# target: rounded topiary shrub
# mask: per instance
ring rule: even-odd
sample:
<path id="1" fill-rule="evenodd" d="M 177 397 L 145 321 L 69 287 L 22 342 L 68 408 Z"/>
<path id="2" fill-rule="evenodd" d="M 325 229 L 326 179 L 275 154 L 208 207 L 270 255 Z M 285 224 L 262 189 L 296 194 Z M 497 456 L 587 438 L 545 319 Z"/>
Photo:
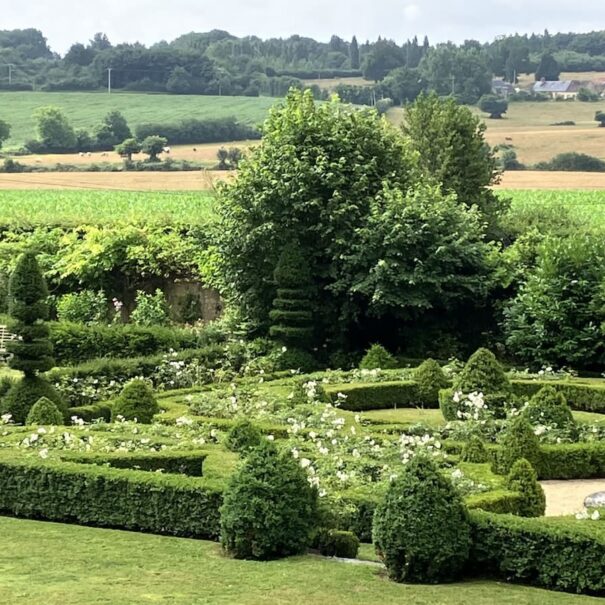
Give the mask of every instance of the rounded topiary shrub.
<path id="1" fill-rule="evenodd" d="M 521 493 L 522 499 L 518 511 L 518 515 L 525 517 L 537 517 L 545 515 L 546 501 L 544 492 L 542 487 L 538 481 L 536 472 L 530 463 L 526 459 L 522 458 L 515 462 L 506 480 L 506 486 L 509 490 Z"/>
<path id="2" fill-rule="evenodd" d="M 261 443 L 263 437 L 261 432 L 253 423 L 246 419 L 242 419 L 237 422 L 228 432 L 226 437 L 225 444 L 228 449 L 234 452 L 244 453 L 257 446 Z"/>
<path id="3" fill-rule="evenodd" d="M 125 385 L 122 391 L 112 407 L 112 421 L 117 420 L 119 416 L 126 420 L 136 420 L 140 423 L 148 424 L 152 422 L 153 416 L 159 412 L 159 408 L 152 389 L 146 381 L 138 379 L 135 379 Z"/>
<path id="4" fill-rule="evenodd" d="M 555 425 L 561 429 L 575 429 L 575 422 L 571 410 L 567 403 L 566 399 L 562 393 L 557 392 L 555 388 L 551 386 L 545 386 L 532 397 L 528 405 L 524 410 L 524 414 L 531 424 L 536 425 Z"/>
<path id="5" fill-rule="evenodd" d="M 0 413 L 4 415 L 8 413 L 12 415 L 12 420 L 16 423 L 25 424 L 29 412 L 36 402 L 45 397 L 55 404 L 65 419 L 67 417 L 68 409 L 61 397 L 49 382 L 36 374 L 26 375 L 20 380 L 14 383 L 0 403 Z"/>
<path id="6" fill-rule="evenodd" d="M 416 457 L 405 466 L 401 474 L 390 484 L 385 499 L 376 509 L 373 525 L 373 540 L 378 553 L 384 561 L 390 578 L 398 582 L 425 583 L 436 583 L 455 580 L 461 573 L 468 559 L 471 539 L 468 515 L 461 497 L 448 478 L 442 475 L 432 460 L 424 457 Z"/>
<path id="7" fill-rule="evenodd" d="M 303 553 L 308 547 L 317 522 L 317 491 L 309 485 L 305 472 L 289 452 L 279 452 L 273 442 L 265 440 L 259 446 L 251 451 L 241 469 L 232 478 L 224 494 L 221 510 L 221 543 L 227 552 L 237 558 L 265 560 Z"/>
<path id="8" fill-rule="evenodd" d="M 506 393 L 511 391 L 511 384 L 502 367 L 492 352 L 484 348 L 480 348 L 471 356 L 460 373 L 455 377 L 453 385 L 455 391 L 459 391 L 465 393 L 481 392 L 485 395 L 496 393 Z"/>
<path id="9" fill-rule="evenodd" d="M 352 532 L 323 528 L 319 530 L 317 537 L 317 546 L 320 553 L 324 556 L 333 557 L 347 558 L 356 559 L 360 544 L 359 538 Z"/>
<path id="10" fill-rule="evenodd" d="M 42 397 L 33 405 L 28 414 L 26 420 L 26 425 L 61 425 L 64 421 L 63 415 L 56 404 L 46 397 Z"/>
<path id="11" fill-rule="evenodd" d="M 436 407 L 439 403 L 439 391 L 448 387 L 449 382 L 438 362 L 433 359 L 426 359 L 416 370 L 413 378 L 416 384 L 416 388 L 418 395 L 418 404 L 423 406 Z"/>
<path id="12" fill-rule="evenodd" d="M 489 458 L 487 450 L 484 443 L 480 437 L 474 434 L 464 445 L 461 454 L 461 459 L 463 462 L 483 464 L 487 462 Z"/>
<path id="13" fill-rule="evenodd" d="M 319 365 L 314 356 L 310 353 L 304 350 L 292 347 L 288 347 L 286 350 L 281 352 L 274 363 L 276 371 L 297 370 L 303 373 L 309 373 L 318 369 Z"/>
<path id="14" fill-rule="evenodd" d="M 531 425 L 525 416 L 521 415 L 512 419 L 504 433 L 494 469 L 494 471 L 500 474 L 507 474 L 511 469 L 517 460 L 524 458 L 531 464 L 533 468 L 539 468 L 541 458 L 540 447 L 538 438 L 535 434 Z"/>
<path id="15" fill-rule="evenodd" d="M 386 369 L 391 369 L 396 367 L 396 360 L 381 344 L 373 344 L 366 352 L 360 363 L 359 368 L 363 370 Z"/>

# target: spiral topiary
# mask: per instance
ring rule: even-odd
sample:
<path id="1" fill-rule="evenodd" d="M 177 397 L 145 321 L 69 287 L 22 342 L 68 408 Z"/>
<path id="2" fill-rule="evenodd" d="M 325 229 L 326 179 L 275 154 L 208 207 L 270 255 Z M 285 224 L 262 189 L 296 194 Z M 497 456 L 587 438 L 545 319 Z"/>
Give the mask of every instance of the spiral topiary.
<path id="1" fill-rule="evenodd" d="M 455 580 L 461 573 L 468 559 L 471 541 L 468 515 L 461 497 L 448 478 L 442 475 L 432 460 L 424 457 L 416 457 L 405 466 L 402 473 L 390 484 L 385 499 L 376 509 L 373 524 L 373 540 L 378 553 L 384 561 L 390 578 L 398 582 L 425 583 L 436 583 Z"/>
<path id="2" fill-rule="evenodd" d="M 537 480 L 537 475 L 531 464 L 524 458 L 520 458 L 514 464 L 506 480 L 506 487 L 510 490 L 520 493 L 522 497 L 517 514 L 524 517 L 538 517 L 544 515 L 546 506 L 546 498 L 542 487 Z"/>
<path id="3" fill-rule="evenodd" d="M 226 551 L 236 558 L 265 560 L 303 553 L 309 545 L 317 522 L 317 491 L 309 485 L 305 472 L 289 452 L 280 453 L 272 442 L 264 439 L 259 446 L 251 451 L 240 470 L 232 478 L 224 493 L 221 511 L 221 542 Z"/>

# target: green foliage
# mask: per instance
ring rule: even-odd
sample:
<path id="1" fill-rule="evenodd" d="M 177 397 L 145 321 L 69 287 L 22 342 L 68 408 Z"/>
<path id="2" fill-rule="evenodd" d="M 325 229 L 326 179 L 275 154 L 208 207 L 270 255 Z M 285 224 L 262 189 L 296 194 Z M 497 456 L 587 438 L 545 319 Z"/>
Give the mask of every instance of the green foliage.
<path id="1" fill-rule="evenodd" d="M 535 73 L 535 80 L 540 81 L 543 79 L 547 81 L 558 81 L 561 71 L 559 64 L 550 52 L 545 52 L 541 57 L 540 62 Z"/>
<path id="2" fill-rule="evenodd" d="M 508 101 L 501 97 L 491 94 L 482 96 L 479 102 L 479 106 L 482 112 L 490 114 L 490 119 L 499 119 L 508 111 Z"/>
<path id="3" fill-rule="evenodd" d="M 287 347 L 285 351 L 282 350 L 278 355 L 275 361 L 274 366 L 276 371 L 297 370 L 303 373 L 307 373 L 315 371 L 320 367 L 315 357 L 310 352 L 293 347 Z"/>
<path id="4" fill-rule="evenodd" d="M 461 460 L 464 462 L 482 464 L 488 462 L 489 456 L 483 440 L 478 435 L 473 435 L 464 445 L 461 454 Z"/>
<path id="5" fill-rule="evenodd" d="M 494 471 L 504 475 L 509 472 L 517 460 L 524 458 L 535 468 L 539 468 L 541 458 L 540 447 L 538 438 L 534 433 L 532 426 L 525 417 L 522 415 L 512 419 L 509 423 L 505 431 L 501 441 L 501 446 L 496 464 L 494 466 Z"/>
<path id="6" fill-rule="evenodd" d="M 95 292 L 91 290 L 81 290 L 81 291 L 64 295 L 57 301 L 57 317 L 58 321 L 62 321 L 86 324 L 103 324 L 108 322 L 108 302 L 105 294 L 103 290 Z"/>
<path id="7" fill-rule="evenodd" d="M 158 155 L 162 152 L 164 148 L 167 144 L 167 139 L 156 135 L 151 135 L 142 140 L 141 145 L 141 151 L 149 156 L 149 162 L 155 162 L 159 160 Z"/>
<path id="8" fill-rule="evenodd" d="M 67 412 L 67 408 L 59 395 L 50 383 L 45 379 L 39 376 L 26 374 L 23 378 L 16 382 L 10 389 L 0 403 L 0 414 L 12 414 L 12 420 L 16 423 L 25 423 L 30 411 L 37 402 L 42 398 L 46 398 L 53 402 L 66 418 Z"/>
<path id="9" fill-rule="evenodd" d="M 523 412 L 532 425 L 544 425 L 548 426 L 555 425 L 560 429 L 575 429 L 575 422 L 570 408 L 568 405 L 564 395 L 551 386 L 545 386 L 532 397 L 528 405 Z"/>
<path id="10" fill-rule="evenodd" d="M 145 424 L 151 423 L 154 415 L 158 413 L 160 410 L 152 390 L 147 381 L 136 379 L 125 385 L 120 395 L 112 407 L 112 420 L 114 421 L 120 416 L 127 420 L 136 420 L 140 423 Z"/>
<path id="11" fill-rule="evenodd" d="M 241 469 L 233 476 L 225 493 L 221 510 L 221 542 L 226 550 L 236 558 L 256 559 L 264 560 L 302 553 L 310 543 L 311 535 L 316 522 L 317 492 L 309 484 L 304 471 L 289 452 L 279 453 L 273 442 L 265 441 L 250 453 Z"/>
<path id="12" fill-rule="evenodd" d="M 603 594 L 605 590 L 605 562 L 602 555 L 605 548 L 605 540 L 602 535 L 595 534 L 594 529 L 574 520 L 546 519 L 524 519 L 507 515 L 473 512 L 471 516 L 473 545 L 470 564 L 484 575 L 499 577 L 504 580 L 539 586 L 553 590 L 583 593 Z"/>
<path id="13" fill-rule="evenodd" d="M 416 370 L 413 377 L 421 403 L 429 407 L 435 407 L 438 403 L 439 391 L 449 385 L 449 381 L 445 375 L 438 362 L 429 358 L 422 363 Z"/>
<path id="14" fill-rule="evenodd" d="M 4 457 L 0 462 L 0 510 L 24 517 L 123 529 L 208 539 L 217 539 L 219 532 L 219 510 L 223 486 L 200 478 L 108 468 L 103 466 L 56 462 L 18 458 Z"/>
<path id="15" fill-rule="evenodd" d="M 600 100 L 600 95 L 596 92 L 585 87 L 580 88 L 576 97 L 578 101 L 583 102 L 595 102 Z"/>
<path id="16" fill-rule="evenodd" d="M 7 344 L 7 351 L 13 355 L 9 362 L 10 367 L 24 372 L 26 376 L 33 376 L 38 372 L 43 372 L 52 368 L 54 364 L 48 326 L 45 322 L 48 318 L 49 312 L 47 302 L 48 289 L 34 253 L 26 252 L 19 257 L 10 278 L 8 295 L 9 301 L 9 313 L 13 321 L 11 328 L 12 333 L 18 337 Z"/>
<path id="17" fill-rule="evenodd" d="M 274 279 L 277 286 L 277 296 L 273 302 L 273 308 L 268 315 L 272 323 L 269 332 L 271 337 L 288 347 L 304 350 L 309 348 L 313 341 L 313 316 L 311 298 L 313 290 L 313 284 L 308 263 L 299 245 L 295 241 L 285 246 L 280 256 L 274 272 Z"/>
<path id="18" fill-rule="evenodd" d="M 49 152 L 67 152 L 76 150 L 76 135 L 66 116 L 60 108 L 53 106 L 39 107 L 34 113 L 34 117 L 37 125 L 36 127 L 39 139 L 45 150 Z"/>
<path id="19" fill-rule="evenodd" d="M 115 151 L 121 156 L 127 159 L 129 162 L 132 161 L 132 155 L 135 154 L 140 153 L 141 149 L 141 146 L 138 141 L 134 138 L 127 138 L 115 147 Z"/>
<path id="20" fill-rule="evenodd" d="M 504 326 L 506 342 L 510 352 L 524 362 L 539 365 L 571 365 L 578 368 L 592 367 L 603 363 L 602 333 L 600 324 L 605 321 L 605 309 L 602 284 L 605 279 L 605 244 L 602 237 L 585 234 L 575 234 L 569 237 L 560 238 L 552 236 L 546 238 L 538 248 L 535 266 L 527 271 L 517 296 L 506 304 Z"/>
<path id="21" fill-rule="evenodd" d="M 590 384 L 574 383 L 569 381 L 537 380 L 514 380 L 512 384 L 515 395 L 526 400 L 534 395 L 544 387 L 548 386 L 553 388 L 564 396 L 571 408 L 575 410 L 601 413 L 605 413 L 605 388 L 597 383 Z"/>
<path id="22" fill-rule="evenodd" d="M 165 295 L 160 289 L 156 289 L 155 294 L 149 294 L 143 291 L 138 291 L 135 300 L 136 307 L 130 315 L 130 319 L 135 325 L 147 327 L 156 326 L 165 326 L 170 323 L 169 314 L 169 310 Z"/>
<path id="23" fill-rule="evenodd" d="M 391 369 L 396 367 L 396 361 L 392 354 L 387 351 L 382 345 L 375 343 L 367 350 L 358 367 L 363 370 L 386 369 Z"/>
<path id="24" fill-rule="evenodd" d="M 30 425 L 61 425 L 64 421 L 64 416 L 55 403 L 46 397 L 41 397 L 33 406 L 28 413 L 25 424 Z"/>
<path id="25" fill-rule="evenodd" d="M 512 491 L 518 492 L 522 495 L 522 499 L 519 510 L 517 514 L 524 517 L 539 517 L 544 515 L 546 507 L 546 500 L 544 492 L 541 486 L 538 482 L 537 475 L 531 464 L 526 459 L 521 458 L 514 463 L 506 480 L 506 488 Z"/>
<path id="26" fill-rule="evenodd" d="M 374 516 L 373 539 L 377 551 L 384 560 L 389 577 L 398 582 L 425 583 L 437 583 L 456 579 L 461 573 L 468 559 L 470 544 L 470 529 L 466 510 L 461 498 L 449 480 L 440 474 L 433 461 L 417 456 L 404 466 L 399 476 L 389 486 L 385 499 L 378 507 Z"/>
<path id="27" fill-rule="evenodd" d="M 605 127 L 605 112 L 601 111 L 597 111 L 595 114 L 595 121 L 599 122 L 599 127 Z"/>
<path id="28" fill-rule="evenodd" d="M 600 158 L 582 153 L 572 152 L 565 152 L 557 155 L 549 161 L 540 162 L 534 166 L 535 170 L 553 171 L 592 172 L 605 172 L 605 161 L 601 160 Z"/>
<path id="29" fill-rule="evenodd" d="M 541 447 L 540 463 L 535 467 L 540 479 L 549 480 L 587 479 L 603 477 L 605 473 L 605 447 L 602 442 L 591 442 L 587 443 L 570 443 L 554 445 L 545 445 Z"/>
<path id="30" fill-rule="evenodd" d="M 505 393 L 511 390 L 510 382 L 504 371 L 503 367 L 497 360 L 494 354 L 490 351 L 484 348 L 480 348 L 470 357 L 461 372 L 455 377 L 453 386 L 455 390 L 467 394 L 475 392 L 481 392 L 485 395 L 500 393 Z"/>
<path id="31" fill-rule="evenodd" d="M 359 538 L 353 532 L 322 528 L 319 531 L 316 539 L 319 552 L 324 556 L 356 559 L 360 544 Z"/>
<path id="32" fill-rule="evenodd" d="M 113 110 L 105 115 L 100 125 L 95 131 L 97 142 L 111 149 L 116 145 L 132 137 L 132 133 L 123 114 L 117 110 Z"/>
<path id="33" fill-rule="evenodd" d="M 262 438 L 262 433 L 253 423 L 246 419 L 242 419 L 235 424 L 228 432 L 225 441 L 225 446 L 231 451 L 245 454 L 251 449 L 260 445 Z"/>
<path id="34" fill-rule="evenodd" d="M 413 381 L 400 381 L 398 382 L 375 382 L 367 383 L 359 382 L 343 384 L 328 385 L 326 390 L 334 403 L 339 403 L 342 409 L 353 411 L 373 410 L 395 408 L 436 407 L 434 402 L 431 406 L 431 401 L 423 400 L 418 391 L 417 384 Z M 338 398 L 338 393 L 342 393 L 347 398 L 342 400 Z"/>
<path id="35" fill-rule="evenodd" d="M 413 149 L 419 153 L 422 170 L 437 182 L 442 184 L 444 194 L 455 193 L 459 201 L 470 207 L 475 204 L 486 219 L 494 226 L 500 213 L 506 209 L 506 204 L 494 194 L 491 188 L 497 181 L 496 160 L 485 138 L 486 125 L 467 108 L 459 106 L 453 99 L 440 99 L 436 94 L 420 96 L 415 103 L 407 108 L 404 131 L 410 138 Z"/>
<path id="36" fill-rule="evenodd" d="M 2 148 L 2 144 L 10 137 L 11 128 L 9 124 L 6 122 L 2 120 L 0 120 L 0 149 Z"/>

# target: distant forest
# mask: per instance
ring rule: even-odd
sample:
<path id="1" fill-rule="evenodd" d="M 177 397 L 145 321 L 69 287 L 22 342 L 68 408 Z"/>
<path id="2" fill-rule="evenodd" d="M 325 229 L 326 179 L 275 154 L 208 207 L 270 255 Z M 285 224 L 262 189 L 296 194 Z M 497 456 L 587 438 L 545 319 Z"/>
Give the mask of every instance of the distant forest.
<path id="1" fill-rule="evenodd" d="M 488 44 L 469 39 L 459 46 L 451 43 L 431 45 L 428 39 L 414 38 L 401 43 L 380 38 L 373 42 L 346 41 L 335 35 L 327 43 L 300 36 L 264 40 L 253 36 L 238 38 L 224 31 L 185 34 L 170 42 L 163 41 L 148 47 L 138 43 L 113 45 L 104 33 L 98 33 L 87 43 L 74 43 L 63 57 L 51 51 L 42 32 L 35 29 L 0 31 L 0 90 L 85 91 L 107 88 L 110 73 L 112 88 L 121 90 L 216 95 L 283 96 L 291 86 L 312 88 L 318 98 L 328 94 L 308 81 L 319 78 L 339 78 L 364 77 L 372 85 L 360 86 L 343 83 L 336 89 L 345 101 L 372 105 L 385 97 L 400 104 L 413 99 L 423 90 L 434 90 L 443 95 L 453 95 L 464 103 L 473 103 L 490 91 L 493 75 L 513 82 L 520 73 L 536 73 L 542 63 L 549 66 L 549 76 L 556 79 L 561 71 L 605 71 L 605 31 L 581 34 L 567 33 L 500 37 Z"/>

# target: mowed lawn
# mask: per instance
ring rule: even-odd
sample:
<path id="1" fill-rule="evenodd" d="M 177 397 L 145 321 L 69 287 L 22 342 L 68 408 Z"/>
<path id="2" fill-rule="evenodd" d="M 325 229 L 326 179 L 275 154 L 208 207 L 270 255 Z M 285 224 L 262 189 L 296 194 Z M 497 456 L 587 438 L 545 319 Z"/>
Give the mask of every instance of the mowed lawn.
<path id="1" fill-rule="evenodd" d="M 169 605 L 298 605 L 366 605 L 375 603 L 417 605 L 564 605 L 600 603 L 600 599 L 552 592 L 495 582 L 481 581 L 438 586 L 398 585 L 387 580 L 381 570 L 373 566 L 347 564 L 312 556 L 297 557 L 268 563 L 237 561 L 224 557 L 218 544 L 209 542 L 0 517 L 1 552 L 0 557 L 0 604 L 5 605 L 41 604 L 48 605 L 136 605 L 161 603 Z"/>
<path id="2" fill-rule="evenodd" d="M 11 125 L 11 137 L 4 145 L 5 149 L 17 148 L 36 136 L 33 114 L 37 108 L 52 105 L 61 108 L 65 113 L 74 127 L 91 129 L 102 120 L 103 116 L 112 110 L 122 111 L 132 129 L 138 124 L 151 122 L 170 123 L 185 118 L 209 119 L 234 116 L 240 122 L 253 125 L 261 123 L 267 115 L 269 109 L 276 103 L 277 99 L 266 97 L 243 97 L 128 93 L 84 92 L 54 93 L 34 92 L 0 92 L 0 118 Z"/>

